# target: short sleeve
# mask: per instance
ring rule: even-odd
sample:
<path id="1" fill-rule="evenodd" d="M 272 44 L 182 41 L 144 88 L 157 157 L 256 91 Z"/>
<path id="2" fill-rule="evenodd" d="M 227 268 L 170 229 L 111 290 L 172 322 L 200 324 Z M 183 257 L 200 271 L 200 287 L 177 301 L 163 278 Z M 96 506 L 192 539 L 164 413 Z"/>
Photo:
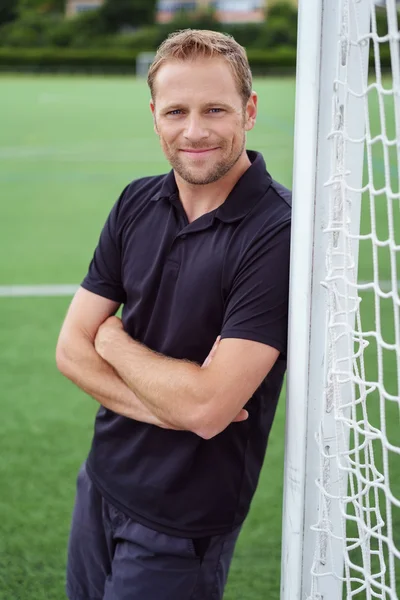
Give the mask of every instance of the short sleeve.
<path id="1" fill-rule="evenodd" d="M 86 276 L 81 284 L 82 287 L 94 293 L 119 303 L 125 303 L 126 297 L 122 281 L 122 253 L 121 242 L 119 234 L 120 226 L 118 219 L 125 192 L 127 188 L 125 188 L 118 200 L 113 207 L 101 232 L 100 237 Z"/>
<path id="2" fill-rule="evenodd" d="M 221 338 L 240 338 L 259 342 L 272 346 L 285 355 L 287 346 L 289 274 L 290 252 L 290 224 L 288 223 L 271 238 L 269 234 L 268 238 L 261 236 L 248 249 L 236 275 L 227 300 L 222 329 Z"/>

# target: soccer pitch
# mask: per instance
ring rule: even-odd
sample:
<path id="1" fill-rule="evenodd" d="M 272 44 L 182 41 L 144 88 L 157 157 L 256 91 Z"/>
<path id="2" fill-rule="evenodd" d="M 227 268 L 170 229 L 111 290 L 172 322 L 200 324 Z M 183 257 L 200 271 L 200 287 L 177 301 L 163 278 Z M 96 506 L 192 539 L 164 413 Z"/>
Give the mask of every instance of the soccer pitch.
<path id="1" fill-rule="evenodd" d="M 152 128 L 152 120 L 148 106 L 149 94 L 144 82 L 129 78 L 39 77 L 2 76 L 1 81 L 0 109 L 3 119 L 0 146 L 1 215 L 0 222 L 0 253 L 3 258 L 0 273 L 0 285 L 76 284 L 83 279 L 105 217 L 126 183 L 137 177 L 165 172 L 168 168 Z M 0 379 L 2 419 L 0 442 L 0 600 L 59 600 L 64 597 L 65 552 L 78 468 L 88 451 L 97 405 L 61 376 L 56 370 L 54 353 L 58 332 L 70 298 L 0 298 Z M 284 404 L 281 400 L 273 428 L 260 484 L 236 551 L 224 600 L 279 600 L 284 428 Z M 265 79 L 254 81 L 259 95 L 259 115 L 255 130 L 249 134 L 249 148 L 261 151 L 274 178 L 290 188 L 293 156 L 294 79 Z M 394 407 L 387 415 L 389 441 L 399 446 L 399 416 Z M 390 357 L 385 372 L 385 384 L 392 394 L 397 388 L 395 363 Z M 360 274 L 364 280 L 371 276 L 371 252 L 360 253 Z M 393 311 L 382 310 L 383 330 L 393 340 Z M 365 294 L 364 313 L 371 327 L 373 320 L 373 295 Z M 389 265 L 383 249 L 380 279 L 389 279 Z M 400 468 L 391 482 L 394 495 L 400 498 Z M 398 512 L 392 529 L 400 531 L 400 520 Z M 376 360 L 373 350 L 369 355 L 370 369 Z"/>

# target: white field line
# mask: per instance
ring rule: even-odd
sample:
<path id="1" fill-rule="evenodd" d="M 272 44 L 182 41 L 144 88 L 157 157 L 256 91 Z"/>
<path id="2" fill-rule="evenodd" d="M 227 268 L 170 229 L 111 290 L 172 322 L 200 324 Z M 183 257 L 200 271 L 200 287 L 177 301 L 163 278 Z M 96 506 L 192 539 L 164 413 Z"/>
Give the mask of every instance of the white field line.
<path id="1" fill-rule="evenodd" d="M 62 285 L 22 285 L 0 286 L 0 297 L 8 298 L 15 297 L 52 297 L 73 296 L 79 287 L 79 284 L 66 284 Z M 390 280 L 380 281 L 380 287 L 383 292 L 388 293 L 392 288 L 392 284 Z M 373 288 L 369 288 L 360 291 L 364 293 L 373 291 Z M 398 290 L 400 290 L 400 280 L 398 280 Z M 368 282 L 359 282 L 360 285 L 364 285 Z"/>
<path id="2" fill-rule="evenodd" d="M 42 297 L 65 296 L 71 296 L 75 294 L 79 286 L 66 284 L 67 285 L 22 285 L 0 286 L 0 297 Z"/>
<path id="3" fill-rule="evenodd" d="M 38 145 L 0 146 L 0 158 L 4 160 L 9 159 L 35 158 L 59 155 L 63 157 L 71 155 L 82 155 L 96 153 L 103 151 L 108 151 L 109 156 L 117 149 L 121 149 L 124 151 L 133 149 L 135 140 L 126 137 L 126 139 L 112 140 L 83 141 L 79 143 L 56 145 L 58 144 L 48 146 Z M 141 148 L 150 141 L 140 137 L 138 140 Z"/>
<path id="4" fill-rule="evenodd" d="M 151 138 L 128 138 L 124 140 L 113 140 L 109 141 L 103 140 L 84 142 L 76 144 L 51 145 L 47 146 L 35 145 L 0 147 L 0 160 L 5 161 L 9 160 L 13 161 L 18 160 L 46 160 L 68 162 L 75 162 L 83 159 L 104 162 L 124 162 L 131 163 L 133 162 L 141 164 L 154 160 L 154 146 Z M 135 143 L 138 143 L 141 149 L 139 153 L 135 149 Z"/>

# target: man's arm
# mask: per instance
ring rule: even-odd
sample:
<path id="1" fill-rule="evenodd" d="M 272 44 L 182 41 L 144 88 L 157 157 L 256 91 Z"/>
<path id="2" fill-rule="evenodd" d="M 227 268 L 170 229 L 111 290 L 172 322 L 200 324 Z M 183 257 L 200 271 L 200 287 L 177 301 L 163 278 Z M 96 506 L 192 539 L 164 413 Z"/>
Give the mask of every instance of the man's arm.
<path id="1" fill-rule="evenodd" d="M 60 333 L 56 351 L 56 360 L 58 369 L 79 387 L 105 407 L 123 416 L 164 428 L 175 429 L 179 428 L 155 416 L 151 410 L 143 404 L 109 364 L 101 358 L 94 348 L 94 340 L 99 327 L 107 318 L 118 310 L 119 304 L 84 289 L 80 287 L 71 304 Z"/>
<path id="2" fill-rule="evenodd" d="M 206 438 L 211 438 L 225 429 L 237 414 L 240 421 L 247 417 L 243 408 L 272 368 L 280 353 L 286 350 L 288 308 L 290 237 L 289 221 L 285 216 L 272 232 L 269 226 L 262 228 L 242 258 L 227 299 L 221 331 L 222 339 L 210 364 L 204 370 L 196 364 L 159 355 L 129 337 L 123 330 L 121 321 L 115 317 L 108 318 L 99 329 L 95 342 L 96 349 L 151 411 L 156 413 L 158 417 Z"/>
<path id="3" fill-rule="evenodd" d="M 225 339 L 219 344 L 212 361 L 205 369 L 196 364 L 159 355 L 131 338 L 123 329 L 121 321 L 116 317 L 110 317 L 99 329 L 95 342 L 96 350 L 116 371 L 122 379 L 144 404 L 160 418 L 173 423 L 180 428 L 189 430 L 208 440 L 225 429 L 238 414 L 238 420 L 244 420 L 248 414 L 242 409 L 271 369 L 279 354 L 278 350 L 262 343 L 241 339 Z"/>
<path id="4" fill-rule="evenodd" d="M 106 361 L 101 358 L 94 348 L 94 340 L 99 327 L 107 318 L 118 310 L 119 304 L 84 289 L 80 288 L 72 301 L 60 333 L 56 351 L 56 362 L 61 373 L 105 407 L 120 415 L 142 422 L 173 430 L 181 430 L 185 429 L 176 419 L 168 420 L 156 415 L 161 411 L 153 410 L 144 404 Z M 218 344 L 216 342 L 204 364 L 204 367 L 212 362 Z M 244 411 L 234 417 L 235 421 L 243 420 L 247 415 Z"/>

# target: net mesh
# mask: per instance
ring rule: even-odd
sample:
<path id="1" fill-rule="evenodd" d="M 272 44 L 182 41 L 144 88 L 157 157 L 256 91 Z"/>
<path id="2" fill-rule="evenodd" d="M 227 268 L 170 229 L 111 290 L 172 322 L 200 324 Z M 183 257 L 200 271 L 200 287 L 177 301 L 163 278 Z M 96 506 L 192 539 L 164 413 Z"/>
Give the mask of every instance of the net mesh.
<path id="1" fill-rule="evenodd" d="M 318 481 L 319 507 L 318 520 L 313 526 L 317 542 L 312 569 L 310 600 L 322 599 L 321 578 L 332 577 L 343 582 L 343 598 L 400 600 L 400 234 L 400 62 L 399 7 L 394 0 L 388 0 L 379 6 L 371 0 L 339 0 L 340 33 L 337 49 L 337 73 L 333 88 L 332 129 L 329 138 L 332 150 L 331 176 L 325 187 L 330 216 L 324 234 L 327 248 L 325 289 L 327 308 L 327 350 L 326 354 L 324 411 L 316 437 L 320 460 Z M 352 157 L 357 148 L 364 152 L 364 170 L 361 185 L 355 187 L 350 178 Z M 364 113 L 365 121 L 361 135 L 353 132 L 354 105 Z M 350 59 L 357 61 L 364 85 L 354 85 L 348 66 Z M 370 24 L 365 32 L 359 26 L 361 12 L 367 8 Z"/>

